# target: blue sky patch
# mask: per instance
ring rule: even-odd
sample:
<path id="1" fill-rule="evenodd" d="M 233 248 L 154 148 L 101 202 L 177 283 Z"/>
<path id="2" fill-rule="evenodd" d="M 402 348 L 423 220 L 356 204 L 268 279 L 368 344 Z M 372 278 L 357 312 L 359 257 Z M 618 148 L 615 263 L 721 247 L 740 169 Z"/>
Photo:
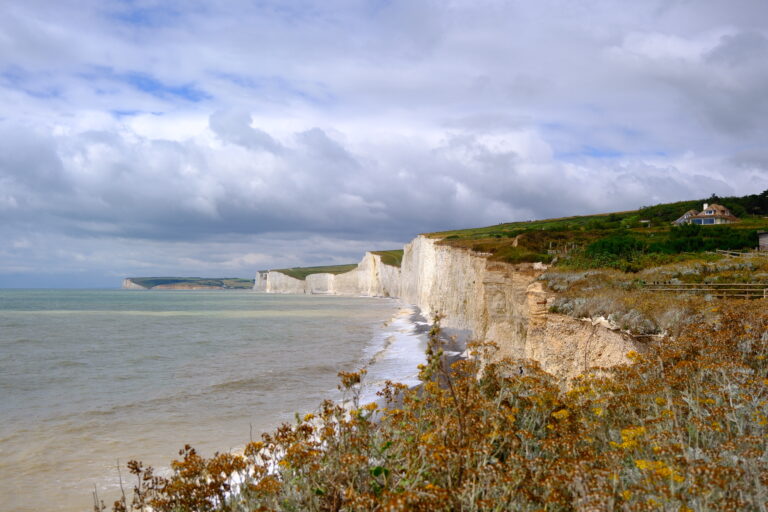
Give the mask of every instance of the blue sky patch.
<path id="1" fill-rule="evenodd" d="M 610 159 L 625 156 L 625 153 L 620 152 L 609 148 L 589 146 L 583 146 L 577 150 L 565 152 L 555 152 L 554 157 L 559 160 L 577 160 L 583 158 L 587 158 Z"/>
<path id="2" fill-rule="evenodd" d="M 280 99 L 284 97 L 295 97 L 300 98 L 311 104 L 325 106 L 333 104 L 337 99 L 322 82 L 313 82 L 301 85 L 279 76 L 250 76 L 231 73 L 221 73 L 217 72 L 212 75 L 243 88 L 259 91 L 271 99 Z"/>
<path id="3" fill-rule="evenodd" d="M 12 89 L 20 91 L 32 97 L 41 99 L 58 98 L 62 97 L 63 93 L 61 87 L 51 83 L 52 81 L 51 77 L 44 75 L 44 79 L 40 80 L 22 68 L 15 66 L 9 66 L 0 73 L 0 85 Z"/>
<path id="4" fill-rule="evenodd" d="M 136 27 L 155 27 L 171 25 L 180 17 L 180 12 L 168 5 L 146 6 L 139 6 L 132 0 L 123 0 L 116 3 L 120 6 L 110 12 L 107 16 L 119 22 Z"/>
<path id="5" fill-rule="evenodd" d="M 80 78 L 87 81 L 95 82 L 102 81 L 102 84 L 93 84 L 94 90 L 97 94 L 113 94 L 117 92 L 104 86 L 104 80 L 126 84 L 137 90 L 164 100 L 183 100 L 194 103 L 212 99 L 211 95 L 204 90 L 191 83 L 179 84 L 168 84 L 148 73 L 131 71 L 119 73 L 110 67 L 100 66 L 93 66 L 89 71 L 75 74 Z"/>
<path id="6" fill-rule="evenodd" d="M 117 118 L 131 117 L 139 114 L 143 112 L 136 110 L 111 110 L 112 115 Z"/>
<path id="7" fill-rule="evenodd" d="M 595 158 L 615 158 L 619 157 L 623 155 L 623 153 L 607 148 L 596 147 L 590 146 L 583 146 L 580 152 L 581 155 L 590 157 Z"/>
<path id="8" fill-rule="evenodd" d="M 186 100 L 192 102 L 198 102 L 212 98 L 209 94 L 191 84 L 173 85 L 169 85 L 146 73 L 131 72 L 115 76 L 119 79 L 141 91 L 163 99 L 174 97 Z"/>

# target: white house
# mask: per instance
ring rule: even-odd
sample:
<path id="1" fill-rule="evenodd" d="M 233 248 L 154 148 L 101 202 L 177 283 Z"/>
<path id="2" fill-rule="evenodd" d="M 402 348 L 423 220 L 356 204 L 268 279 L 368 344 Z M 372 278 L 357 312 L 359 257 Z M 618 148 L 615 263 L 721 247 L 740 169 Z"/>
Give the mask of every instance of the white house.
<path id="1" fill-rule="evenodd" d="M 686 224 L 712 225 L 719 224 L 728 224 L 740 221 L 727 208 L 721 205 L 704 203 L 702 211 L 690 210 L 672 223 L 677 225 Z"/>

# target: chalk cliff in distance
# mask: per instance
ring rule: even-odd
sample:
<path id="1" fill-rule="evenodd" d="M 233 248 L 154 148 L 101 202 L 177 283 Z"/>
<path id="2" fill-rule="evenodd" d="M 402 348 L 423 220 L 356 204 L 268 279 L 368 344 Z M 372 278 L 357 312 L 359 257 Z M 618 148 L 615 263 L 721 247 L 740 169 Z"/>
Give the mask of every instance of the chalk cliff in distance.
<path id="1" fill-rule="evenodd" d="M 125 278 L 122 282 L 122 288 L 125 289 L 129 289 L 144 290 L 149 289 L 134 282 L 129 278 Z"/>
<path id="2" fill-rule="evenodd" d="M 497 342 L 499 346 L 499 357 L 537 360 L 544 370 L 564 378 L 572 378 L 592 367 L 604 367 L 627 362 L 626 354 L 631 350 L 642 351 L 644 346 L 622 331 L 610 329 L 601 324 L 549 312 L 549 306 L 555 297 L 538 278 L 545 269 L 545 265 L 534 263 L 512 264 L 490 261 L 483 255 L 464 249 L 439 244 L 437 239 L 420 236 L 405 246 L 401 268 L 384 265 L 379 256 L 367 253 L 356 269 L 342 274 L 311 274 L 303 282 L 275 271 L 257 274 L 254 289 L 270 293 L 296 293 L 396 297 L 419 308 L 428 319 L 433 320 L 438 313 L 443 317 L 441 323 L 448 333 L 471 339 Z"/>
<path id="3" fill-rule="evenodd" d="M 277 271 L 260 272 L 256 275 L 254 290 L 269 293 L 306 294 L 339 295 L 369 296 L 376 297 L 399 297 L 401 278 L 400 268 L 384 264 L 379 255 L 367 252 L 355 270 L 340 274 L 320 273 L 308 275 L 305 280 L 296 279 Z"/>

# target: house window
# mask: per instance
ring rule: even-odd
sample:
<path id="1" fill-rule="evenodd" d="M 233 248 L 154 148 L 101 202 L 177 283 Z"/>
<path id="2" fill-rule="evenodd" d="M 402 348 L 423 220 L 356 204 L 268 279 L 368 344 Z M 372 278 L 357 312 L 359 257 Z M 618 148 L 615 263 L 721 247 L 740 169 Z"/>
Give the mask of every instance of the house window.
<path id="1" fill-rule="evenodd" d="M 709 210 L 705 211 L 705 214 L 708 215 L 713 215 L 713 210 Z"/>
<path id="2" fill-rule="evenodd" d="M 702 224 L 713 224 L 715 223 L 715 219 L 700 219 L 702 220 Z"/>

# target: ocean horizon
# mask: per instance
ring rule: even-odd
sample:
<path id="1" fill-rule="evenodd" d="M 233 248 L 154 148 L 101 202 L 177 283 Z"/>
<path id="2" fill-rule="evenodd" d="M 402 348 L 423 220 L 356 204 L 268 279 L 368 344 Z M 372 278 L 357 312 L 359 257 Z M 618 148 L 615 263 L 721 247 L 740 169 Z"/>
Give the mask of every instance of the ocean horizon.
<path id="1" fill-rule="evenodd" d="M 0 412 L 4 419 L 0 428 L 0 495 L 4 496 L 3 511 L 14 512 L 45 510 L 69 512 L 91 510 L 93 489 L 109 504 L 119 495 L 118 461 L 122 467 L 123 485 L 131 486 L 124 464 L 134 458 L 163 470 L 187 442 L 205 455 L 239 449 L 252 438 L 319 406 L 323 399 L 342 399 L 337 387 L 337 372 L 368 367 L 366 399 L 374 399 L 376 389 L 386 378 L 414 384 L 418 365 L 423 359 L 424 340 L 416 331 L 414 311 L 391 299 L 261 294 L 250 291 L 140 291 L 113 289 L 0 289 Z M 34 488 L 34 492 L 20 493 L 18 489 Z"/>

